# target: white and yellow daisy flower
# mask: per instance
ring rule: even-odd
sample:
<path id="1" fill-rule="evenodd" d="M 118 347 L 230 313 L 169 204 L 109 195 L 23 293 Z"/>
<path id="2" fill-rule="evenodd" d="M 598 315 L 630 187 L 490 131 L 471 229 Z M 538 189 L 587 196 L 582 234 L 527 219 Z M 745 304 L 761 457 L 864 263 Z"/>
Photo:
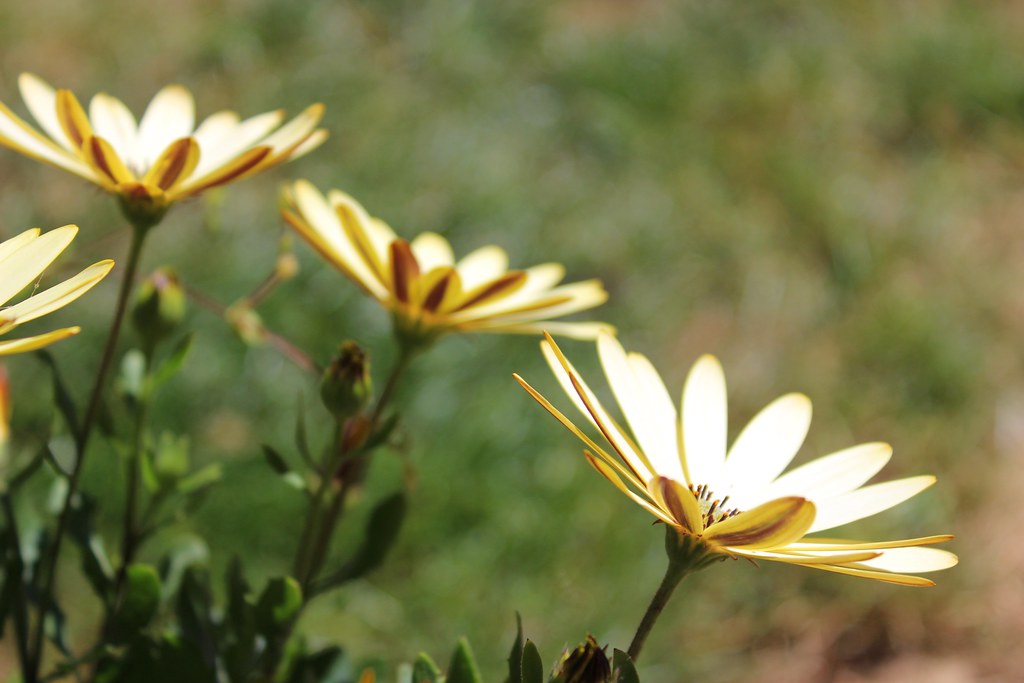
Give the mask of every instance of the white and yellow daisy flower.
<path id="1" fill-rule="evenodd" d="M 645 356 L 626 352 L 615 338 L 601 334 L 597 341 L 600 360 L 613 393 L 631 429 L 632 437 L 613 419 L 550 337 L 541 344 L 543 352 L 560 384 L 590 424 L 612 448 L 604 449 L 519 376 L 515 378 L 541 405 L 588 446 L 584 456 L 594 468 L 644 509 L 682 534 L 702 542 L 711 553 L 776 561 L 908 586 L 932 586 L 933 582 L 916 574 L 946 569 L 958 563 L 955 554 L 925 546 L 952 539 L 947 535 L 877 542 L 869 542 L 805 536 L 826 531 L 889 509 L 934 484 L 933 476 L 920 476 L 864 486 L 890 460 L 891 446 L 881 443 L 862 444 L 819 458 L 783 474 L 804 441 L 811 419 L 811 401 L 802 394 L 788 394 L 771 403 L 749 422 L 728 450 L 726 388 L 722 367 L 712 355 L 701 356 L 689 374 L 678 413 L 660 376 Z"/>
<path id="2" fill-rule="evenodd" d="M 73 240 L 78 230 L 77 226 L 67 225 L 42 234 L 38 228 L 27 230 L 12 238 L 0 243 L 0 304 L 5 304 L 28 286 L 38 281 L 39 276 Z M 69 304 L 90 289 L 108 274 L 115 263 L 111 260 L 103 260 L 90 266 L 71 278 L 38 293 L 33 293 L 16 304 L 0 308 L 0 334 L 5 334 L 21 324 L 37 319 Z M 77 325 L 30 337 L 0 341 L 0 355 L 11 354 L 35 350 L 78 333 L 80 329 Z"/>
<path id="3" fill-rule="evenodd" d="M 148 202 L 158 208 L 293 159 L 319 146 L 328 137 L 325 130 L 316 128 L 323 114 L 323 106 L 315 103 L 285 125 L 283 111 L 268 112 L 243 120 L 233 111 L 219 111 L 195 126 L 195 104 L 191 93 L 181 85 L 167 85 L 153 98 L 139 122 L 122 101 L 102 92 L 90 100 L 88 114 L 70 90 L 55 90 L 35 75 L 23 73 L 18 82 L 26 106 L 42 130 L 37 130 L 0 102 L 0 144 L 63 169 L 92 182 L 130 202 Z"/>
<path id="4" fill-rule="evenodd" d="M 493 332 L 538 334 L 544 330 L 569 337 L 592 339 L 600 332 L 612 331 L 608 324 L 592 322 L 558 322 L 553 319 L 598 306 L 608 298 L 598 279 L 560 285 L 566 271 L 560 264 L 548 263 L 521 270 L 509 270 L 507 252 L 495 246 L 483 247 L 456 261 L 448 241 L 434 232 L 422 233 L 410 242 L 398 237 L 386 223 L 369 215 L 351 196 L 334 189 L 326 198 L 310 183 L 300 180 L 285 190 L 282 214 L 287 223 L 333 265 L 393 313 L 399 333 L 415 338 L 431 338 L 447 332 Z"/>

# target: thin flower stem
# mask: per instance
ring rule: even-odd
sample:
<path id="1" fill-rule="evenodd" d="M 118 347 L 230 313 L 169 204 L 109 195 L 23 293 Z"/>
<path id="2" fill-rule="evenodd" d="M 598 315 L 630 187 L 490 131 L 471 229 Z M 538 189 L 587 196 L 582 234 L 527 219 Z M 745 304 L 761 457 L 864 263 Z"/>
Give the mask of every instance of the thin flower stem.
<path id="1" fill-rule="evenodd" d="M 321 370 L 309 355 L 293 343 L 279 334 L 268 329 L 264 325 L 263 329 L 268 343 L 302 370 L 311 374 L 318 376 Z M 223 319 L 228 308 L 211 297 L 200 291 L 183 283 L 183 288 L 190 299 Z"/>
<path id="2" fill-rule="evenodd" d="M 123 528 L 120 565 L 116 576 L 113 595 L 116 601 L 120 600 L 128 566 L 132 563 L 140 544 L 140 530 L 138 522 L 138 504 L 141 469 L 141 460 L 145 446 L 145 435 L 151 401 L 148 388 L 152 364 L 149 355 L 146 356 L 143 389 L 139 397 L 135 418 L 133 445 L 127 464 L 127 480 L 128 486 Z M 113 610 L 118 606 L 114 603 Z"/>
<path id="3" fill-rule="evenodd" d="M 629 647 L 628 654 L 632 662 L 636 661 L 650 632 L 676 588 L 684 577 L 690 573 L 691 569 L 684 563 L 674 562 L 670 560 L 668 568 L 664 577 L 645 613 Z"/>
<path id="4" fill-rule="evenodd" d="M 395 363 L 378 400 L 371 417 L 371 431 L 377 427 L 385 409 L 389 404 L 400 380 L 406 372 L 417 354 L 417 348 L 406 345 L 402 345 Z"/>
<path id="5" fill-rule="evenodd" d="M 129 250 L 124 274 L 121 282 L 114 314 L 103 350 L 84 419 L 75 434 L 75 444 L 76 458 L 70 474 L 61 512 L 48 556 L 43 567 L 39 611 L 32 642 L 28 669 L 25 673 L 25 683 L 36 683 L 39 679 L 39 673 L 44 648 L 46 615 L 53 608 L 59 556 L 62 542 L 68 527 L 84 464 L 87 446 L 99 412 L 106 383 L 112 364 L 130 294 L 133 288 L 135 278 L 148 228 L 137 226 L 132 229 Z"/>

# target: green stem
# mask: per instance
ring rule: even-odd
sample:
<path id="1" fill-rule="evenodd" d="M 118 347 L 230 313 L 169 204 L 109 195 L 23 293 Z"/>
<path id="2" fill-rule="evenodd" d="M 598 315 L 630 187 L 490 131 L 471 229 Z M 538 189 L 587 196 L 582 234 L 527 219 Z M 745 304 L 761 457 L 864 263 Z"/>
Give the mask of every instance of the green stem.
<path id="1" fill-rule="evenodd" d="M 669 563 L 665 576 L 647 609 L 628 649 L 628 656 L 635 662 L 652 628 L 681 580 L 689 574 L 726 559 L 727 555 L 721 553 L 698 537 L 681 532 L 666 524 L 665 535 L 665 548 Z"/>
<path id="2" fill-rule="evenodd" d="M 632 661 L 636 661 L 650 632 L 676 588 L 684 577 L 690 573 L 693 567 L 670 560 L 666 573 L 657 591 L 653 597 L 633 638 L 627 653 Z"/>
<path id="3" fill-rule="evenodd" d="M 114 315 L 102 353 L 84 418 L 75 435 L 76 458 L 68 480 L 68 486 L 49 553 L 42 568 L 39 612 L 31 647 L 28 669 L 25 673 L 25 683 L 34 683 L 38 681 L 44 646 L 46 616 L 53 606 L 59 555 L 63 538 L 67 530 L 81 478 L 88 442 L 98 416 L 106 383 L 112 364 L 130 294 L 132 290 L 148 227 L 136 226 L 132 230 L 128 256 L 123 278 L 121 282 Z"/>
<path id="4" fill-rule="evenodd" d="M 343 510 L 348 493 L 356 486 L 366 470 L 366 462 L 353 469 L 353 476 L 338 484 L 335 474 L 343 459 L 359 446 L 359 444 L 346 448 L 344 443 L 345 437 L 343 425 L 338 425 L 334 456 L 321 476 L 321 480 L 309 508 L 297 551 L 294 574 L 302 586 L 305 594 L 309 586 L 315 579 L 327 555 L 334 531 Z M 403 344 L 394 365 L 371 414 L 367 437 L 371 437 L 379 425 L 384 412 L 392 400 L 398 384 L 407 371 L 416 355 L 417 349 Z M 325 506 L 325 499 L 331 492 L 332 488 L 336 489 L 329 506 Z"/>
<path id="5" fill-rule="evenodd" d="M 133 445 L 126 467 L 127 471 L 127 483 L 126 502 L 122 534 L 121 557 L 113 592 L 114 603 L 110 607 L 110 615 L 116 612 L 126 578 L 127 569 L 133 561 L 141 540 L 138 518 L 139 496 L 141 469 L 141 460 L 145 446 L 145 435 L 151 401 L 149 387 L 150 379 L 151 357 L 147 352 L 145 360 L 145 367 L 143 375 L 143 388 L 139 397 L 135 417 Z"/>

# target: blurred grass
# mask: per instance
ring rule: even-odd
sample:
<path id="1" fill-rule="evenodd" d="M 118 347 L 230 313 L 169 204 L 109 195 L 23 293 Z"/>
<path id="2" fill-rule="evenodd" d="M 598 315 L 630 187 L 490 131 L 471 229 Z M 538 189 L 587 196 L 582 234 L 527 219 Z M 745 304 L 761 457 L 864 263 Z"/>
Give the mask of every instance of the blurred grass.
<path id="1" fill-rule="evenodd" d="M 613 297 L 597 316 L 618 325 L 626 346 L 649 354 L 676 394 L 692 360 L 706 350 L 722 357 L 730 381 L 733 429 L 776 395 L 801 389 L 815 400 L 816 418 L 801 460 L 860 441 L 887 439 L 897 450 L 886 476 L 938 473 L 937 488 L 854 531 L 881 537 L 954 531 L 964 563 L 929 592 L 908 591 L 782 568 L 730 563 L 685 585 L 649 643 L 644 681 L 751 680 L 763 653 L 837 633 L 821 667 L 870 667 L 877 638 L 887 638 L 895 651 L 962 652 L 981 661 L 1020 633 L 993 636 L 987 623 L 952 619 L 991 579 L 974 555 L 991 549 L 981 520 L 999 457 L 993 435 L 1000 406 L 1022 392 L 1021 163 L 1024 141 L 1024 13 L 1013 3 L 892 3 L 579 1 L 558 3 L 189 1 L 166 7 L 118 1 L 98 3 L 38 2 L 0 4 L 0 99 L 21 113 L 16 75 L 28 69 L 84 98 L 101 89 L 122 97 L 137 112 L 161 85 L 178 80 L 196 92 L 200 116 L 228 107 L 244 114 L 323 101 L 332 138 L 312 156 L 229 189 L 212 232 L 199 202 L 176 208 L 154 236 L 145 267 L 173 264 L 187 282 L 226 304 L 248 292 L 271 267 L 280 229 L 271 189 L 293 176 L 350 192 L 404 235 L 436 229 L 462 253 L 491 242 L 508 248 L 515 264 L 562 260 L 574 279 L 600 275 Z M 663 570 L 660 531 L 585 467 L 576 444 L 513 385 L 513 371 L 554 392 L 533 339 L 482 337 L 448 339 L 422 360 L 402 397 L 410 433 L 406 449 L 379 459 L 368 498 L 380 494 L 414 471 L 413 514 L 386 568 L 319 604 L 303 623 L 311 638 L 341 642 L 358 656 L 411 660 L 420 649 L 444 658 L 460 634 L 470 634 L 488 680 L 499 677 L 517 611 L 547 660 L 589 632 L 623 648 Z M 162 399 L 158 428 L 188 432 L 200 462 L 223 461 L 228 475 L 187 530 L 208 537 L 218 572 L 235 552 L 248 558 L 256 575 L 285 571 L 301 519 L 301 501 L 261 464 L 258 443 L 290 444 L 298 393 L 314 396 L 314 383 L 270 349 L 245 349 L 213 315 L 193 309 L 199 344 L 189 369 Z M 260 307 L 264 321 L 322 361 L 348 336 L 371 348 L 378 372 L 388 366 L 387 320 L 355 288 L 300 245 L 303 272 Z M 7 236 L 30 225 L 81 224 L 74 260 L 123 255 L 126 235 L 112 202 L 69 176 L 4 151 L 0 156 L 0 217 Z M 87 329 L 56 351 L 84 395 L 115 287 L 111 282 L 61 315 Z M 21 359 L 13 363 L 17 426 L 27 435 L 49 423 L 41 369 Z M 86 486 L 110 501 L 107 522 L 117 519 L 117 457 L 95 454 Z M 566 344 L 574 361 L 598 383 L 593 351 L 585 344 Z M 843 649 L 844 627 L 866 636 Z"/>

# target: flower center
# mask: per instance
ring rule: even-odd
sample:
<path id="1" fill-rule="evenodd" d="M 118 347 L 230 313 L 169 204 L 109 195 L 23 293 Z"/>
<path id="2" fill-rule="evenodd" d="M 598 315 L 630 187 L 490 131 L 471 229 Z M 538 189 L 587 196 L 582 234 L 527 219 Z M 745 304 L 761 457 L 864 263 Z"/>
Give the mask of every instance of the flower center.
<path id="1" fill-rule="evenodd" d="M 714 497 L 713 493 L 707 484 L 696 485 L 690 484 L 689 489 L 697 499 L 701 512 L 705 529 L 716 523 L 740 513 L 739 509 L 726 507 L 729 499 L 728 495 L 720 499 Z"/>

